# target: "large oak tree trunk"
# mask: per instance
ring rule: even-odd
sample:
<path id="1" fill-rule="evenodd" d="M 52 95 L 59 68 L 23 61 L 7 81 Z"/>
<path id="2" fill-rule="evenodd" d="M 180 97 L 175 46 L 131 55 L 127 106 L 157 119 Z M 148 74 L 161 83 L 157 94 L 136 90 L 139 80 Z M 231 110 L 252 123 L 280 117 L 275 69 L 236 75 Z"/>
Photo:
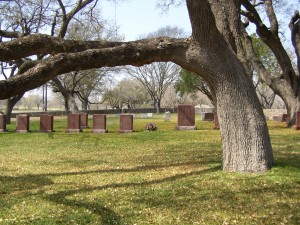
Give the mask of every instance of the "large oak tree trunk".
<path id="1" fill-rule="evenodd" d="M 247 75 L 241 71 L 228 70 L 225 76 L 221 74 L 215 77 L 221 80 L 215 90 L 217 101 L 218 116 L 220 124 L 220 129 L 222 138 L 223 152 L 223 169 L 227 171 L 242 171 L 251 172 L 264 171 L 270 168 L 273 163 L 272 147 L 271 146 L 266 121 L 261 106 L 249 79 Z M 233 80 L 235 80 L 235 84 L 233 85 Z"/>
<path id="2" fill-rule="evenodd" d="M 216 96 L 217 104 L 217 111 L 220 124 L 220 128 L 222 140 L 223 152 L 223 170 L 227 171 L 244 172 L 259 172 L 268 170 L 273 165 L 273 155 L 266 121 L 264 116 L 263 111 L 250 78 L 240 62 L 230 50 L 222 48 L 222 45 L 217 44 L 213 52 L 211 48 L 206 51 L 194 47 L 188 55 L 197 56 L 200 61 L 206 60 L 205 66 L 199 67 L 198 63 L 188 69 L 192 70 L 205 78 L 211 88 L 212 92 Z"/>
<path id="3" fill-rule="evenodd" d="M 211 5 L 204 1 L 197 1 L 187 0 L 193 31 L 193 37 L 195 41 L 195 46 L 191 47 L 187 55 L 188 69 L 197 73 L 203 77 L 208 83 L 213 93 L 216 97 L 219 122 L 222 139 L 223 151 L 223 170 L 228 171 L 253 172 L 265 171 L 271 167 L 273 163 L 273 157 L 267 125 L 262 109 L 256 94 L 254 86 L 244 68 L 233 49 L 229 47 L 220 33 L 216 28 L 215 22 L 215 18 L 212 14 Z"/>

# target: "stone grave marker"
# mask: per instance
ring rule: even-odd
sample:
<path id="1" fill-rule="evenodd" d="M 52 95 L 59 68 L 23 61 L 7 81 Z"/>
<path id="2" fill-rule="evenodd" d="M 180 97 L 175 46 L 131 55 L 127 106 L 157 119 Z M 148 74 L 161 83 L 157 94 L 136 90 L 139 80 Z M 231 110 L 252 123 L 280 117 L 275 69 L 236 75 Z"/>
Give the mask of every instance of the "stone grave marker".
<path id="1" fill-rule="evenodd" d="M 214 113 L 207 112 L 203 112 L 202 114 L 201 112 L 202 121 L 214 121 Z"/>
<path id="2" fill-rule="evenodd" d="M 273 116 L 273 120 L 275 121 L 282 122 L 287 122 L 288 120 L 288 115 L 286 114 L 281 114 L 283 115 Z"/>
<path id="3" fill-rule="evenodd" d="M 55 131 L 53 129 L 53 115 L 45 114 L 41 114 L 40 117 L 40 130 L 38 131 L 43 132 L 51 132 Z"/>
<path id="4" fill-rule="evenodd" d="M 93 133 L 106 133 L 108 132 L 106 128 L 106 115 L 102 114 L 94 114 L 93 117 Z"/>
<path id="5" fill-rule="evenodd" d="M 147 119 L 148 118 L 147 114 L 142 114 L 139 116 L 143 119 Z"/>
<path id="6" fill-rule="evenodd" d="M 282 114 L 282 118 L 281 122 L 287 122 L 288 120 L 288 114 Z"/>
<path id="7" fill-rule="evenodd" d="M 120 117 L 120 127 L 119 132 L 122 133 L 126 133 L 133 132 L 133 115 L 129 115 L 121 114 Z"/>
<path id="8" fill-rule="evenodd" d="M 30 116 L 25 114 L 20 114 L 16 116 L 16 132 L 21 132 L 21 133 L 25 132 L 23 133 L 29 132 L 29 128 Z"/>
<path id="9" fill-rule="evenodd" d="M 86 128 L 88 128 L 88 113 L 80 113 L 80 127 L 81 129 Z"/>
<path id="10" fill-rule="evenodd" d="M 152 118 L 153 117 L 153 113 L 147 113 L 147 116 L 148 118 Z"/>
<path id="11" fill-rule="evenodd" d="M 7 131 L 6 126 L 6 115 L 5 115 L 1 113 L 0 114 L 0 132 L 4 132 Z"/>
<path id="12" fill-rule="evenodd" d="M 194 130 L 196 129 L 195 122 L 195 109 L 193 105 L 178 105 L 177 110 L 178 116 L 177 125 L 178 123 L 177 129 L 180 130 Z"/>
<path id="13" fill-rule="evenodd" d="M 69 113 L 67 116 L 67 127 L 66 132 L 73 133 L 75 133 L 82 132 L 80 118 L 81 120 L 81 115 L 79 114 L 75 114 Z"/>
<path id="14" fill-rule="evenodd" d="M 164 120 L 165 121 L 170 121 L 171 117 L 171 114 L 168 110 L 166 113 L 165 111 Z"/>

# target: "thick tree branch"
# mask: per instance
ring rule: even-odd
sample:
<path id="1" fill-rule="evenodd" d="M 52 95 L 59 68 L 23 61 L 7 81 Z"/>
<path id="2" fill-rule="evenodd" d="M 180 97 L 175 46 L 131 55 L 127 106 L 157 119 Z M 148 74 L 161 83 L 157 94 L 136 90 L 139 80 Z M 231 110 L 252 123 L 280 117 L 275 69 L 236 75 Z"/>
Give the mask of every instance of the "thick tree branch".
<path id="1" fill-rule="evenodd" d="M 263 42 L 271 49 L 275 56 L 282 70 L 285 79 L 293 88 L 295 91 L 298 87 L 297 78 L 290 59 L 281 42 L 277 32 L 272 32 L 273 30 L 276 31 L 277 27 L 276 22 L 273 22 L 270 29 L 263 23 L 258 13 L 253 5 L 247 0 L 241 0 L 242 4 L 248 11 L 244 15 L 248 18 L 250 22 L 254 23 L 256 27 L 256 32 Z M 267 9 L 271 11 L 273 8 L 269 5 L 273 3 L 269 1 L 265 1 L 265 5 L 267 5 Z M 272 17 L 272 13 L 273 12 L 269 12 L 271 19 Z"/>
<path id="2" fill-rule="evenodd" d="M 27 35 L 19 32 L 17 32 L 0 30 L 0 36 L 6 38 L 20 38 L 25 36 Z"/>
<path id="3" fill-rule="evenodd" d="M 244 34 L 245 45 L 247 56 L 247 58 L 251 60 L 253 66 L 257 73 L 259 73 L 261 78 L 262 78 L 267 85 L 272 86 L 272 85 L 275 81 L 276 78 L 271 75 L 269 71 L 268 71 L 260 60 L 257 56 L 254 50 L 254 49 L 251 38 L 245 31 Z"/>
<path id="4" fill-rule="evenodd" d="M 289 25 L 291 32 L 291 38 L 293 46 L 294 47 L 297 59 L 297 64 L 299 77 L 300 75 L 300 15 L 298 10 L 296 10 L 293 17 L 292 17 L 290 22 Z"/>
<path id="5" fill-rule="evenodd" d="M 61 8 L 63 12 L 63 23 L 59 32 L 59 37 L 64 38 L 67 32 L 67 29 L 70 22 L 75 15 L 82 9 L 89 4 L 95 0 L 89 0 L 81 1 L 83 0 L 78 1 L 76 6 L 67 14 L 66 11 L 65 7 L 62 2 L 63 1 L 59 0 L 59 3 Z"/>
<path id="6" fill-rule="evenodd" d="M 123 44 L 122 42 L 117 42 L 95 41 L 85 41 L 63 40 L 63 39 L 42 34 L 33 34 L 12 41 L 0 43 L 0 61 L 8 61 L 13 60 L 17 58 L 21 58 L 28 57 L 34 55 L 38 55 L 55 54 L 65 52 L 78 52 L 83 51 L 88 49 L 103 48 L 119 46 Z"/>
<path id="7" fill-rule="evenodd" d="M 146 39 L 133 42 L 123 43 L 125 42 L 118 42 L 96 41 L 86 41 L 66 40 L 59 38 L 41 34 L 33 34 L 25 37 L 8 42 L 4 42 L 0 43 L 0 61 L 8 61 L 13 60 L 17 58 L 21 58 L 28 57 L 34 55 L 42 55 L 64 53 L 72 53 L 79 52 L 91 49 L 97 49 L 108 48 L 127 45 L 128 44 L 146 44 L 152 42 L 152 41 L 157 42 L 158 45 L 162 47 L 165 45 L 169 45 L 173 43 L 175 39 L 174 38 L 162 37 L 151 39 Z M 186 43 L 190 41 L 187 39 L 178 39 L 179 43 L 182 41 Z"/>
<path id="8" fill-rule="evenodd" d="M 196 42 L 201 45 L 209 47 L 211 45 L 213 45 L 213 42 L 211 40 L 212 36 L 216 37 L 216 34 L 219 33 L 216 26 L 215 20 L 210 4 L 207 0 L 203 1 L 186 0 L 190 18 L 191 21 L 193 21 L 192 26 L 193 37 Z"/>
<path id="9" fill-rule="evenodd" d="M 225 11 L 225 7 L 218 1 L 220 0 L 210 0 L 211 4 L 214 4 L 215 6 L 216 7 L 212 8 L 213 11 L 216 16 L 216 26 L 223 36 L 226 42 L 231 48 L 235 53 L 237 51 L 233 34 L 230 28 L 229 23 L 229 19 L 227 9 Z"/>
<path id="10" fill-rule="evenodd" d="M 0 99 L 4 99 L 16 95 L 21 92 L 30 90 L 40 86 L 59 75 L 73 71 L 104 67 L 111 67 L 125 65 L 130 65 L 139 66 L 157 61 L 172 61 L 176 63 L 176 56 L 181 57 L 184 55 L 189 45 L 189 39 L 155 38 L 154 39 L 144 40 L 134 42 L 124 43 L 116 47 L 111 47 L 100 49 L 92 49 L 80 52 L 72 53 L 60 53 L 52 56 L 42 61 L 34 67 L 19 75 L 0 82 L 0 89 L 5 89 L 5 92 L 0 92 Z"/>
<path id="11" fill-rule="evenodd" d="M 270 29 L 272 33 L 277 34 L 278 34 L 278 23 L 276 15 L 274 11 L 273 4 L 272 5 L 272 0 L 265 0 L 265 8 L 270 24 Z"/>
<path id="12" fill-rule="evenodd" d="M 255 70 L 259 75 L 262 80 L 272 89 L 274 93 L 282 97 L 285 102 L 289 100 L 286 99 L 292 97 L 289 93 L 293 93 L 292 87 L 288 84 L 286 80 L 279 77 L 277 78 L 272 76 L 272 74 L 265 68 L 263 64 L 257 56 L 254 50 L 253 44 L 251 39 L 246 32 L 244 32 L 245 40 L 245 46 L 247 54 L 247 57 L 250 59 L 253 66 Z"/>

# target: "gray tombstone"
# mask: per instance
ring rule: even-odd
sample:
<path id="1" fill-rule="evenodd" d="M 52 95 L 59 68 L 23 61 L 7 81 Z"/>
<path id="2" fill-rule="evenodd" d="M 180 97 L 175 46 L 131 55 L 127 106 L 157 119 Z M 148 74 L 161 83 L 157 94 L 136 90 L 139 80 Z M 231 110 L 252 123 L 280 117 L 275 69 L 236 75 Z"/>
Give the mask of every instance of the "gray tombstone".
<path id="1" fill-rule="evenodd" d="M 214 113 L 208 112 L 203 112 L 202 114 L 201 112 L 202 121 L 214 121 Z"/>
<path id="2" fill-rule="evenodd" d="M 177 109 L 178 117 L 177 123 L 178 123 L 177 129 L 180 130 L 194 130 L 196 129 L 195 122 L 195 109 L 193 105 L 178 105 Z"/>
<path id="3" fill-rule="evenodd" d="M 153 117 L 153 113 L 147 113 L 147 116 L 148 118 L 152 118 Z"/>
<path id="4" fill-rule="evenodd" d="M 142 119 L 147 119 L 148 118 L 147 114 L 142 114 L 140 115 Z"/>
<path id="5" fill-rule="evenodd" d="M 21 114 L 16 116 L 16 132 L 24 133 L 29 132 L 29 128 L 30 116 L 26 114 Z"/>
<path id="6" fill-rule="evenodd" d="M 102 114 L 94 114 L 93 117 L 93 133 L 106 133 L 108 132 L 106 128 L 106 115 Z"/>
<path id="7" fill-rule="evenodd" d="M 55 131 L 53 129 L 53 115 L 45 114 L 41 114 L 40 117 L 40 130 L 38 131 L 43 132 L 51 132 Z"/>
<path id="8" fill-rule="evenodd" d="M 133 132 L 133 115 L 120 115 L 120 127 L 119 132 L 122 133 L 126 133 Z"/>
<path id="9" fill-rule="evenodd" d="M 170 121 L 171 117 L 171 114 L 168 110 L 166 113 L 165 111 L 164 120 L 165 121 Z"/>
<path id="10" fill-rule="evenodd" d="M 69 113 L 67 116 L 67 127 L 66 132 L 73 133 L 75 133 L 82 132 L 80 118 L 81 120 L 81 115 L 79 114 L 75 114 Z"/>

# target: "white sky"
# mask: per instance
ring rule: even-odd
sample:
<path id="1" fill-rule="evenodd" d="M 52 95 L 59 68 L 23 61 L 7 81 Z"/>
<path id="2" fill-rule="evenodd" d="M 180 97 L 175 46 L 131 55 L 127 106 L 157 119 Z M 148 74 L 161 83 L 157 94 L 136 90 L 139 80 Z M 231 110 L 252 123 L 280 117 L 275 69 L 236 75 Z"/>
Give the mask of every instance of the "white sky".
<path id="1" fill-rule="evenodd" d="M 191 27 L 187 10 L 185 4 L 179 7 L 171 7 L 167 13 L 163 13 L 162 9 L 156 8 L 156 0 L 130 0 L 124 2 L 118 3 L 115 10 L 115 6 L 114 1 L 109 2 L 105 1 L 102 8 L 103 18 L 108 19 L 115 23 L 115 12 L 116 10 L 116 23 L 119 28 L 118 30 L 119 34 L 124 35 L 126 41 L 130 41 L 135 40 L 141 35 L 156 31 L 160 28 L 167 25 L 176 26 L 183 29 L 187 33 L 191 33 Z"/>

